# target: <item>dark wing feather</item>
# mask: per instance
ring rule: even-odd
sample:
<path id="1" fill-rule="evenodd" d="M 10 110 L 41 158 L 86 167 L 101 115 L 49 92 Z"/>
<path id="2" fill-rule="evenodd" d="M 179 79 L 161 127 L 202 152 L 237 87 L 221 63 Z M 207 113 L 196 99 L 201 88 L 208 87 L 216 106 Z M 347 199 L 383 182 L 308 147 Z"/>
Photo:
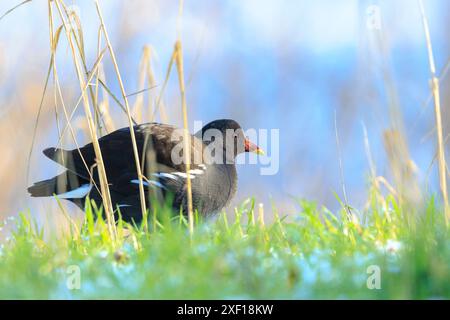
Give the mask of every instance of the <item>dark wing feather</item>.
<path id="1" fill-rule="evenodd" d="M 185 166 L 183 162 L 175 164 L 172 158 L 172 150 L 179 150 L 182 143 L 182 131 L 173 126 L 156 123 L 149 123 L 136 126 L 134 128 L 140 161 L 142 166 L 142 156 L 145 150 L 143 174 L 150 179 L 151 173 L 172 172 L 185 172 Z M 135 161 L 129 128 L 127 127 L 115 131 L 99 139 L 100 147 L 109 183 L 113 189 L 127 191 L 130 185 L 125 183 L 137 178 Z M 61 149 L 50 148 L 43 151 L 45 155 L 80 176 L 85 178 L 90 176 L 86 169 L 86 165 L 90 170 L 95 164 L 95 154 L 92 142 L 79 149 L 69 151 Z M 203 163 L 203 144 L 201 140 L 191 135 L 191 161 L 193 169 L 197 168 L 197 164 Z M 172 188 L 179 187 L 178 182 L 164 181 Z M 94 180 L 98 180 L 97 170 L 93 170 Z M 182 158 L 182 152 L 178 155 Z"/>

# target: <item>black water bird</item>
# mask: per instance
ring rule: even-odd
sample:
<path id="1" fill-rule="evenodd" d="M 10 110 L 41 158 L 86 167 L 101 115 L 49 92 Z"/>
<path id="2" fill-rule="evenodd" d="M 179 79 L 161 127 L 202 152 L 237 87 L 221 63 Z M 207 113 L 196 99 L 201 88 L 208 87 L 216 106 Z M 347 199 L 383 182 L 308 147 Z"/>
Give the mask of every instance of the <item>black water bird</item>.
<path id="1" fill-rule="evenodd" d="M 223 119 L 210 122 L 194 135 L 190 135 L 191 146 L 190 150 L 191 168 L 186 174 L 183 151 L 183 135 L 181 129 L 166 124 L 152 123 L 137 125 L 133 127 L 144 177 L 143 182 L 146 192 L 147 207 L 152 208 L 152 201 L 171 198 L 173 210 L 187 212 L 186 179 L 189 174 L 192 186 L 193 209 L 205 216 L 217 213 L 228 204 L 236 192 L 237 180 L 235 157 L 242 152 L 264 153 L 261 149 L 246 138 L 240 125 L 235 120 Z M 93 145 L 90 143 L 79 149 L 67 150 L 47 147 L 43 152 L 47 157 L 65 167 L 66 171 L 50 179 L 37 182 L 27 190 L 34 197 L 46 197 L 55 195 L 60 198 L 72 201 L 82 209 L 88 196 L 100 205 L 102 201 L 98 173 L 96 169 L 96 159 Z M 102 137 L 98 140 L 101 150 L 113 206 L 115 210 L 120 210 L 123 220 L 139 222 L 142 217 L 139 190 L 139 185 L 129 127 L 125 127 Z"/>

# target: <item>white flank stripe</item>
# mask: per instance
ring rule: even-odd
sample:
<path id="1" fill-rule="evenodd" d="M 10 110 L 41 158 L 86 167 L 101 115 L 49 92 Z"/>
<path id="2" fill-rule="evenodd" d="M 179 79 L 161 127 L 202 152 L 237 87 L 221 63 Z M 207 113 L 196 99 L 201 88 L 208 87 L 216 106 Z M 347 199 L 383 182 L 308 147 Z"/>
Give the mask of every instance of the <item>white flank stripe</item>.
<path id="1" fill-rule="evenodd" d="M 149 183 L 157 187 L 164 189 L 166 189 L 164 185 L 163 185 L 159 182 L 157 181 L 149 180 Z"/>
<path id="2" fill-rule="evenodd" d="M 166 189 L 164 185 L 163 185 L 159 182 L 151 180 L 147 181 L 143 181 L 143 185 L 146 186 L 150 186 L 150 185 L 158 187 L 164 189 Z M 139 180 L 137 179 L 133 179 L 135 180 L 131 180 L 130 182 L 135 184 L 139 184 Z"/>
<path id="3" fill-rule="evenodd" d="M 168 178 L 173 180 L 177 180 L 177 177 L 175 175 L 168 173 L 154 173 L 153 175 L 160 178 L 162 177 L 163 178 Z"/>
<path id="4" fill-rule="evenodd" d="M 138 184 L 139 186 L 140 182 L 138 179 L 134 179 L 129 182 L 136 184 Z M 143 185 L 145 186 L 149 186 L 148 182 L 144 181 L 143 180 Z"/>
<path id="5" fill-rule="evenodd" d="M 203 170 L 197 169 L 193 169 L 189 171 L 190 174 L 199 175 L 203 174 L 204 172 Z"/>
<path id="6" fill-rule="evenodd" d="M 92 188 L 92 185 L 88 184 L 83 184 L 85 185 L 82 185 L 76 189 L 57 195 L 59 198 L 64 199 L 76 199 L 86 197 L 84 196 L 88 195 Z"/>
<path id="7" fill-rule="evenodd" d="M 187 177 L 186 173 L 180 172 L 175 172 L 172 174 L 174 174 L 183 178 L 186 179 Z M 192 179 L 196 178 L 195 177 L 194 175 L 189 174 L 189 178 Z"/>
<path id="8" fill-rule="evenodd" d="M 206 165 L 202 164 L 199 164 L 198 166 L 203 169 L 206 170 Z"/>
<path id="9" fill-rule="evenodd" d="M 127 207 L 131 207 L 131 205 L 127 204 L 120 204 L 116 206 L 118 207 L 117 208 Z"/>

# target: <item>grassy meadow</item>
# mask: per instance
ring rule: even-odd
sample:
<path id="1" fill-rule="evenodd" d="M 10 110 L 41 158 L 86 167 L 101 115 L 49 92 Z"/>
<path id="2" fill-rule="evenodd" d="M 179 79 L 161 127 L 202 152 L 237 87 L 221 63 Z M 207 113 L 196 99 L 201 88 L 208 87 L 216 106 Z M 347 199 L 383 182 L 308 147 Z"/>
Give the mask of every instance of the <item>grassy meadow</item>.
<path id="1" fill-rule="evenodd" d="M 255 208 L 254 201 L 249 200 L 236 210 L 236 221 L 228 221 L 227 215 L 220 215 L 215 221 L 197 221 L 194 233 L 190 236 L 187 220 L 183 216 L 170 218 L 171 212 L 161 208 L 147 228 L 118 223 L 116 240 L 111 239 L 106 223 L 101 217 L 95 224 L 93 217 L 99 212 L 87 205 L 85 222 L 80 226 L 75 225 L 64 235 L 46 235 L 47 230 L 39 229 L 26 213 L 13 222 L 16 230 L 0 250 L 0 298 L 29 299 L 213 299 L 448 299 L 450 295 L 450 236 L 441 209 L 432 198 L 424 207 L 417 210 L 417 216 L 408 218 L 392 197 L 372 202 L 365 212 L 352 211 L 350 220 L 346 208 L 334 213 L 307 201 L 298 201 L 298 214 L 289 217 L 278 216 L 269 224 L 265 223 L 260 208 Z M 379 271 L 379 282 L 369 276 Z"/>
<path id="2" fill-rule="evenodd" d="M 76 11 L 71 11 L 68 0 L 48 1 L 49 58 L 42 90 L 25 82 L 23 90 L 34 94 L 34 99 L 26 100 L 27 114 L 14 109 L 7 120 L 0 119 L 0 134 L 13 131 L 15 123 L 22 122 L 34 132 L 19 139 L 31 143 L 31 150 L 25 148 L 18 160 L 11 156 L 0 160 L 1 167 L 19 166 L 29 170 L 32 153 L 39 153 L 34 145 L 39 144 L 38 122 L 45 128 L 56 123 L 57 145 L 81 146 L 80 133 L 94 143 L 103 204 L 94 204 L 88 201 L 82 219 L 74 218 L 61 200 L 55 197 L 52 212 L 42 212 L 49 221 L 43 221 L 26 209 L 0 221 L 0 299 L 450 299 L 450 212 L 447 195 L 448 165 L 446 154 L 445 118 L 442 111 L 448 108 L 440 99 L 443 90 L 436 71 L 426 15 L 422 7 L 423 22 L 427 47 L 433 108 L 426 110 L 432 115 L 435 146 L 432 157 L 439 192 L 432 192 L 419 183 L 405 133 L 405 125 L 388 70 L 383 71 L 389 102 L 384 116 L 389 124 L 382 137 L 390 173 L 389 177 L 377 171 L 367 133 L 363 140 L 369 166 L 366 185 L 367 197 L 364 206 L 354 207 L 348 197 L 340 147 L 343 139 L 338 131 L 334 112 L 335 134 L 339 157 L 330 161 L 336 162 L 342 187 L 335 196 L 340 208 L 331 210 L 309 199 L 294 198 L 295 213 L 278 209 L 278 203 L 263 206 L 254 194 L 249 193 L 246 200 L 212 218 L 199 217 L 194 210 L 184 217 L 163 206 L 144 213 L 145 223 L 134 225 L 115 220 L 98 138 L 124 125 L 153 121 L 167 122 L 168 113 L 166 95 L 169 85 L 176 94 L 177 114 L 186 130 L 191 120 L 185 94 L 191 78 L 185 75 L 182 38 L 178 33 L 163 79 L 157 79 L 152 68 L 155 53 L 151 45 L 144 46 L 139 64 L 137 91 L 127 93 L 120 67 L 120 57 L 110 40 L 100 1 L 95 1 L 92 12 L 98 24 L 95 58 L 87 57 L 85 50 L 85 31 Z M 67 75 L 62 79 L 57 56 L 69 56 L 74 70 L 70 81 L 72 91 L 66 90 Z M 14 19 L 15 10 L 26 10 L 28 0 L 0 19 Z M 16 178 L 5 174 L 1 177 L 4 184 L 12 184 Z M 145 175 L 136 156 L 138 175 L 142 183 Z M 51 112 L 43 109 L 46 103 L 56 106 Z M 179 15 L 183 16 L 183 0 L 179 6 Z M 139 196 L 146 197 L 142 186 Z M 0 199 L 6 201 L 7 195 L 1 194 Z"/>

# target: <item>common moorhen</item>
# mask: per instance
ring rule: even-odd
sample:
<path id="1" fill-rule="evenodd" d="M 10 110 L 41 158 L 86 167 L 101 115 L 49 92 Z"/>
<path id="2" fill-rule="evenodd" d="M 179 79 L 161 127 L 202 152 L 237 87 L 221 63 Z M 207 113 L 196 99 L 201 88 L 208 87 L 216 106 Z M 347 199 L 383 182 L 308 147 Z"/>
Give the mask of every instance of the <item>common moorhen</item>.
<path id="1" fill-rule="evenodd" d="M 190 135 L 191 145 L 190 151 L 191 165 L 189 175 L 192 185 L 193 208 L 205 216 L 218 212 L 227 205 L 236 192 L 237 178 L 235 158 L 239 153 L 248 152 L 263 153 L 261 149 L 246 138 L 240 125 L 235 120 L 223 119 L 210 122 L 194 135 Z M 136 138 L 138 151 L 144 177 L 143 183 L 148 195 L 152 193 L 158 197 L 147 197 L 147 206 L 151 208 L 151 201 L 171 198 L 173 209 L 187 213 L 186 181 L 187 177 L 183 154 L 183 137 L 181 129 L 166 124 L 154 123 L 133 126 Z M 83 209 L 87 196 L 101 205 L 98 173 L 95 167 L 95 155 L 93 145 L 90 143 L 79 149 L 70 150 L 47 148 L 43 152 L 46 156 L 65 167 L 66 171 L 50 179 L 38 182 L 27 189 L 32 197 L 43 197 L 56 195 L 60 198 L 70 200 Z M 129 127 L 125 127 L 102 137 L 99 141 L 114 209 L 120 209 L 123 220 L 139 222 L 142 218 L 139 191 L 139 183 L 132 146 Z"/>

